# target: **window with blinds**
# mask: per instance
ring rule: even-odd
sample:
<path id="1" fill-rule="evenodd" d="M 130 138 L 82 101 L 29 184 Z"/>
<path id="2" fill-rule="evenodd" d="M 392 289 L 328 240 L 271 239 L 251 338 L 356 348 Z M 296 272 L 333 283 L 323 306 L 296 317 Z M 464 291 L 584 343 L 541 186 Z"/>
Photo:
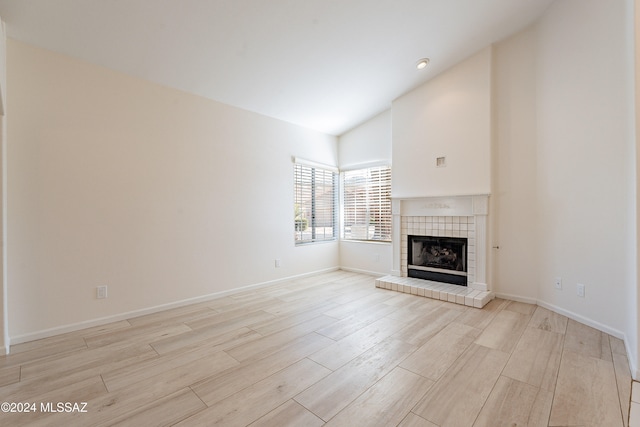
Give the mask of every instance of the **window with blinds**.
<path id="1" fill-rule="evenodd" d="M 337 189 L 338 183 L 338 174 L 332 171 L 297 163 L 294 166 L 294 204 L 295 240 L 296 244 L 321 241 L 335 240 L 337 236 L 337 219 L 338 193 Z"/>
<path id="2" fill-rule="evenodd" d="M 391 209 L 391 168 L 386 166 L 346 171 L 342 172 L 343 210 L 343 231 L 344 239 L 351 240 L 386 241 L 391 241 L 392 214 Z"/>

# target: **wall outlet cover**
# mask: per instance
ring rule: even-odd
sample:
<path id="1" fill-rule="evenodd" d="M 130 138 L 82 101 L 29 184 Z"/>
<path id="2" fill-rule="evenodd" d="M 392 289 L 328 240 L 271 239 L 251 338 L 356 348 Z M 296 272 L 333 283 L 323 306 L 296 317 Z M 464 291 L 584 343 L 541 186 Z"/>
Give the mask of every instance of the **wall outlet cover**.
<path id="1" fill-rule="evenodd" d="M 107 298 L 107 286 L 98 286 L 96 290 L 96 295 L 97 299 L 102 299 Z"/>
<path id="2" fill-rule="evenodd" d="M 560 277 L 556 277 L 554 283 L 555 289 L 560 290 L 562 290 L 562 278 Z"/>

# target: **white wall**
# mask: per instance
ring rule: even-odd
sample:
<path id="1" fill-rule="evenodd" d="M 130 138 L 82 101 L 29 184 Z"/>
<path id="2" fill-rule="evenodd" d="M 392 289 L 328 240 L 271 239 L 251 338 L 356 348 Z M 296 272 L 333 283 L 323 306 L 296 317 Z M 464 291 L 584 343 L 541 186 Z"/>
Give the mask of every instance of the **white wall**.
<path id="1" fill-rule="evenodd" d="M 393 160 L 395 166 L 392 187 L 393 198 L 487 194 L 491 192 L 491 48 L 488 47 L 429 81 L 416 89 L 396 99 L 392 104 Z M 446 167 L 436 168 L 436 157 L 446 156 Z"/>
<path id="2" fill-rule="evenodd" d="M 390 163 L 392 159 L 392 114 L 390 109 L 389 109 L 368 120 L 364 123 L 349 131 L 339 137 L 338 153 L 340 169 L 351 169 L 356 168 L 360 165 L 372 162 L 386 162 Z"/>
<path id="3" fill-rule="evenodd" d="M 393 102 L 392 112 L 393 197 L 413 197 L 490 192 L 491 246 L 501 246 L 491 252 L 491 288 L 501 296 L 540 304 L 625 339 L 634 375 L 638 378 L 638 303 L 637 280 L 636 172 L 638 161 L 634 134 L 633 61 L 633 0 L 560 0 L 555 2 L 535 25 L 475 55 Z M 341 256 L 341 262 L 359 255 L 366 260 L 372 254 L 359 248 Z M 435 156 L 447 155 L 447 168 L 435 169 Z M 585 298 L 577 297 L 576 283 L 586 285 Z M 562 277 L 563 290 L 554 289 L 554 278 Z"/>
<path id="4" fill-rule="evenodd" d="M 387 110 L 339 137 L 338 151 L 339 155 L 339 164 L 341 169 L 351 169 L 361 167 L 374 162 L 391 164 L 392 145 L 391 140 L 391 110 Z M 352 241 L 340 240 L 340 264 L 343 269 L 384 275 L 390 274 L 392 267 L 392 248 L 390 243 Z M 392 181 L 396 172 L 392 170 Z"/>
<path id="5" fill-rule="evenodd" d="M 627 347 L 630 357 L 635 364 L 634 366 L 636 373 L 635 379 L 640 378 L 640 373 L 638 373 L 638 362 L 640 351 L 640 341 L 639 337 L 640 325 L 640 317 L 638 311 L 638 307 L 640 307 L 640 292 L 638 292 L 638 284 L 640 260 L 640 251 L 638 251 L 638 242 L 640 242 L 640 217 L 637 212 L 640 212 L 640 184 L 638 186 L 640 158 L 640 48 L 640 0 L 636 0 L 629 6 L 635 9 L 635 13 L 630 13 L 631 26 L 630 35 L 635 43 L 632 47 L 634 56 L 635 73 L 634 77 L 635 93 L 634 105 L 635 113 L 635 121 L 634 125 L 635 137 L 635 157 L 630 158 L 634 162 L 635 178 L 633 181 L 635 184 L 635 200 L 632 200 L 635 211 L 634 215 L 636 219 L 635 227 L 636 243 L 634 248 L 636 257 L 632 275 L 636 278 L 630 285 L 630 289 L 627 301 L 627 307 L 628 327 L 626 331 L 627 337 Z"/>
<path id="6" fill-rule="evenodd" d="M 615 335 L 625 337 L 633 369 L 637 366 L 638 348 L 636 217 L 636 156 L 633 113 L 632 0 L 560 0 L 555 2 L 535 25 L 470 58 L 395 101 L 392 108 L 393 148 L 393 197 L 414 197 L 491 192 L 491 246 L 501 246 L 491 253 L 491 284 L 499 295 L 541 304 Z M 447 168 L 435 169 L 435 156 L 447 156 Z M 584 299 L 576 295 L 577 282 L 587 286 Z M 554 289 L 554 277 L 562 277 L 563 290 Z"/>
<path id="7" fill-rule="evenodd" d="M 493 181 L 490 207 L 491 233 L 491 247 L 500 247 L 491 251 L 493 264 L 491 282 L 496 293 L 504 297 L 535 301 L 538 293 L 538 262 L 539 254 L 537 220 L 537 178 L 536 146 L 537 142 L 536 121 L 536 47 L 537 35 L 535 27 L 531 27 L 504 41 L 495 45 L 494 51 L 492 96 L 494 105 L 493 112 L 494 143 L 492 152 L 493 164 Z"/>
<path id="8" fill-rule="evenodd" d="M 630 28 L 630 1 L 560 0 L 551 6 L 536 25 L 496 45 L 494 51 L 494 159 L 492 205 L 493 245 L 500 245 L 500 250 L 494 252 L 493 283 L 498 294 L 534 301 L 610 333 L 625 337 L 633 370 L 637 365 L 637 325 L 635 187 L 635 142 L 633 137 L 632 40 Z M 577 297 L 576 286 L 579 282 L 586 286 L 585 298 Z M 563 290 L 559 291 L 554 288 L 555 277 L 562 277 Z"/>
<path id="9" fill-rule="evenodd" d="M 556 0 L 537 25 L 475 55 L 395 101 L 389 110 L 337 139 L 155 85 L 9 40 L 8 61 L 9 326 L 12 338 L 33 336 L 44 330 L 341 265 L 354 270 L 382 273 L 391 271 L 391 245 L 347 242 L 294 247 L 293 230 L 291 155 L 345 167 L 392 157 L 394 198 L 491 192 L 491 241 L 502 248 L 493 252 L 492 284 L 498 293 L 540 303 L 612 333 L 625 335 L 633 368 L 637 367 L 638 353 L 636 183 L 637 160 L 633 132 L 632 50 L 628 15 L 632 0 Z M 109 299 L 94 300 L 95 285 L 109 284 Z M 435 156 L 447 156 L 447 168 L 435 169 Z M 576 297 L 575 283 L 586 284 L 586 298 Z M 562 276 L 564 290 L 554 290 L 553 278 Z M 275 269 L 273 259 L 282 258 L 282 268 Z"/>
<path id="10" fill-rule="evenodd" d="M 337 143 L 336 138 L 157 85 L 11 40 L 8 44 L 8 201 L 9 327 L 12 340 L 19 341 L 54 332 L 59 328 L 246 286 L 337 267 L 339 263 L 337 242 L 295 248 L 293 228 L 293 186 L 292 155 L 337 166 Z M 109 285 L 108 299 L 96 300 L 95 286 Z M 282 268 L 274 268 L 275 258 L 282 259 Z"/>
<path id="11" fill-rule="evenodd" d="M 628 330 L 626 300 L 635 281 L 630 268 L 635 262 L 635 220 L 629 201 L 635 198 L 633 182 L 635 177 L 630 159 L 634 156 L 634 141 L 630 133 L 632 89 L 629 85 L 632 69 L 627 36 L 626 1 L 562 0 L 553 4 L 539 23 L 537 61 L 537 192 L 539 246 L 539 300 L 584 317 L 605 327 L 620 331 Z M 576 283 L 586 285 L 586 298 L 576 297 Z M 554 289 L 553 280 L 557 275 L 563 278 L 563 288 L 560 292 Z"/>
<path id="12" fill-rule="evenodd" d="M 6 60 L 6 29 L 5 24 L 0 18 L 0 189 L 1 187 L 0 196 L 0 271 L 0 353 L 8 353 L 10 343 L 8 325 L 7 294 L 7 253 L 6 249 L 7 239 L 7 218 L 6 187 L 6 150 L 7 146 L 6 141 L 6 91 L 7 87 Z"/>

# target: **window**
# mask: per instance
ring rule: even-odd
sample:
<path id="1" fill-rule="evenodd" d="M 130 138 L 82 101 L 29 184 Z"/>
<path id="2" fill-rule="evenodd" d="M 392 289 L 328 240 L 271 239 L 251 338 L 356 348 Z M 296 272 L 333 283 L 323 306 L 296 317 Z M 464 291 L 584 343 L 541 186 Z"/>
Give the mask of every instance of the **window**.
<path id="1" fill-rule="evenodd" d="M 295 197 L 294 206 L 295 240 L 296 244 L 310 242 L 335 240 L 337 236 L 337 196 L 338 174 L 334 171 L 299 163 L 294 163 L 294 187 Z"/>
<path id="2" fill-rule="evenodd" d="M 392 216 L 391 211 L 391 168 L 386 166 L 347 171 L 343 172 L 343 231 L 344 239 L 351 240 L 391 241 Z"/>

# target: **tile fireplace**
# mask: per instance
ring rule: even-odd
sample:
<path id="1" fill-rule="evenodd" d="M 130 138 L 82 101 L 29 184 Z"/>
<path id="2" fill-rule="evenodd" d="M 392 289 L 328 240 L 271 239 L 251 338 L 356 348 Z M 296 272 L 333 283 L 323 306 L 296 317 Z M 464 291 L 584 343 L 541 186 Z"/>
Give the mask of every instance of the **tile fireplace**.
<path id="1" fill-rule="evenodd" d="M 494 297 L 487 280 L 487 255 L 488 195 L 471 195 L 469 196 L 409 198 L 392 198 L 393 230 L 393 266 L 392 275 L 378 280 L 379 287 L 402 291 L 477 307 L 481 307 Z"/>

